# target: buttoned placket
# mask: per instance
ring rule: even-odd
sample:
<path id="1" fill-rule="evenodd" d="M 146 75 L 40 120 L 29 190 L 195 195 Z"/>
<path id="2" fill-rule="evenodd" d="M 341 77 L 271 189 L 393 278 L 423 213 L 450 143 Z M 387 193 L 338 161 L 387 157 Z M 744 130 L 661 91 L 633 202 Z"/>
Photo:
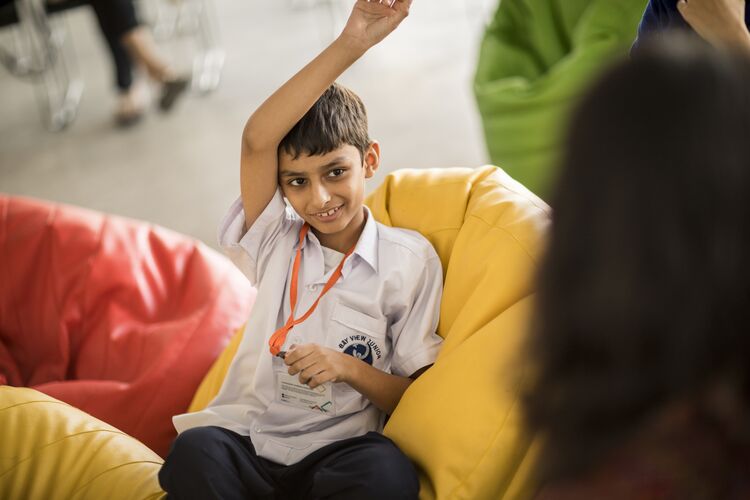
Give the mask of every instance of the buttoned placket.
<path id="1" fill-rule="evenodd" d="M 331 273 L 326 274 L 324 268 L 324 261 L 323 252 L 320 243 L 312 233 L 308 233 L 307 240 L 303 249 L 303 262 L 302 277 L 304 281 L 304 289 L 307 294 L 315 295 L 309 302 L 310 304 L 318 297 L 314 293 L 319 293 L 322 289 Z M 305 256 L 305 252 L 309 253 Z"/>
<path id="2" fill-rule="evenodd" d="M 302 277 L 305 283 L 304 288 L 307 293 L 317 294 L 321 291 L 334 271 L 333 268 L 326 273 L 325 270 L 322 246 L 316 236 L 310 231 L 303 247 L 303 255 L 306 250 L 312 250 L 315 254 L 308 259 L 303 259 Z M 354 259 L 356 258 L 356 249 L 344 264 L 339 282 L 345 281 L 347 276 L 351 271 Z M 305 270 L 305 263 L 311 263 Z"/>

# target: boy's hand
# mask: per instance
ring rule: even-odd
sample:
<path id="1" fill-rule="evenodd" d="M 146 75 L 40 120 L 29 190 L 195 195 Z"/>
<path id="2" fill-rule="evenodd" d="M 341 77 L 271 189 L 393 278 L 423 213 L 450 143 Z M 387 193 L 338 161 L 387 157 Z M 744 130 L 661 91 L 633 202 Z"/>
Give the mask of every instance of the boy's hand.
<path id="1" fill-rule="evenodd" d="M 746 49 L 750 48 L 750 35 L 745 24 L 745 0 L 679 0 L 677 4 L 678 11 L 687 23 L 692 27 L 694 31 L 711 44 L 719 46 L 738 46 Z"/>
<path id="2" fill-rule="evenodd" d="M 284 356 L 284 362 L 289 366 L 288 373 L 292 375 L 299 374 L 300 382 L 314 388 L 327 382 L 344 382 L 368 399 L 377 407 L 388 414 L 392 413 L 405 391 L 412 382 L 411 378 L 399 376 L 384 372 L 350 355 L 315 344 L 310 343 L 291 347 Z"/>
<path id="3" fill-rule="evenodd" d="M 289 366 L 288 373 L 292 375 L 299 374 L 300 382 L 314 388 L 327 382 L 349 382 L 352 368 L 352 361 L 356 361 L 353 357 L 338 351 L 311 343 L 292 346 L 287 352 L 283 361 Z"/>
<path id="4" fill-rule="evenodd" d="M 381 41 L 397 27 L 408 15 L 412 0 L 357 0 L 347 23 L 340 37 L 346 39 L 358 46 L 365 51 Z"/>

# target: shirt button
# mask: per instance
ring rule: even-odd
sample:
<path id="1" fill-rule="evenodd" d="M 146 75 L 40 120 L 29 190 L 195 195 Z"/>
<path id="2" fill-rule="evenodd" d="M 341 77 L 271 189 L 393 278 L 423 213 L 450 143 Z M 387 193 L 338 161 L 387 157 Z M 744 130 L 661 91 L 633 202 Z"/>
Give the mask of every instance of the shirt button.
<path id="1" fill-rule="evenodd" d="M 308 290 L 313 292 L 317 290 L 317 285 L 313 284 L 309 285 L 307 287 Z"/>
<path id="2" fill-rule="evenodd" d="M 255 427 L 256 434 L 257 433 L 261 433 L 262 431 L 261 427 Z"/>

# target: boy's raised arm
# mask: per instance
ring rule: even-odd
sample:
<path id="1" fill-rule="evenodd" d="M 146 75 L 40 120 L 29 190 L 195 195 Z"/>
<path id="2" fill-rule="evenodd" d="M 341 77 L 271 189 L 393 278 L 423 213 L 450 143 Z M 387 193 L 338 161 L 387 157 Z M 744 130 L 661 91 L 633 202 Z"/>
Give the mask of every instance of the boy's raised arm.
<path id="1" fill-rule="evenodd" d="M 411 0 L 395 0 L 390 6 L 391 0 L 377 1 L 357 0 L 347 24 L 339 37 L 321 53 L 268 98 L 248 119 L 243 132 L 241 151 L 241 170 L 240 175 L 241 193 L 247 228 L 252 225 L 273 197 L 278 184 L 278 146 L 285 136 L 333 82 L 353 63 L 371 47 L 379 42 L 395 29 L 408 14 Z"/>

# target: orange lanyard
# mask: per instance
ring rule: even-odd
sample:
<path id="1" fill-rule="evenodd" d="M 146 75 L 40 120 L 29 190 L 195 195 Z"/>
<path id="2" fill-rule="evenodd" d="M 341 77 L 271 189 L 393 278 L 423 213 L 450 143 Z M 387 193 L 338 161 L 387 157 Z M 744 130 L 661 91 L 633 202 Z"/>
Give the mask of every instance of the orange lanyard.
<path id="1" fill-rule="evenodd" d="M 299 242 L 293 266 L 292 279 L 290 289 L 290 303 L 291 309 L 289 317 L 284 326 L 279 329 L 269 338 L 270 353 L 275 356 L 279 354 L 284 343 L 288 332 L 295 326 L 303 322 L 313 313 L 321 299 L 334 285 L 341 276 L 343 266 L 346 260 L 352 253 L 356 245 L 351 248 L 346 254 L 338 266 L 325 285 L 319 296 L 309 309 L 302 317 L 295 319 L 294 314 L 297 298 L 297 287 L 300 264 L 301 264 L 301 252 L 303 243 L 310 226 L 306 222 L 302 228 L 299 235 Z"/>

